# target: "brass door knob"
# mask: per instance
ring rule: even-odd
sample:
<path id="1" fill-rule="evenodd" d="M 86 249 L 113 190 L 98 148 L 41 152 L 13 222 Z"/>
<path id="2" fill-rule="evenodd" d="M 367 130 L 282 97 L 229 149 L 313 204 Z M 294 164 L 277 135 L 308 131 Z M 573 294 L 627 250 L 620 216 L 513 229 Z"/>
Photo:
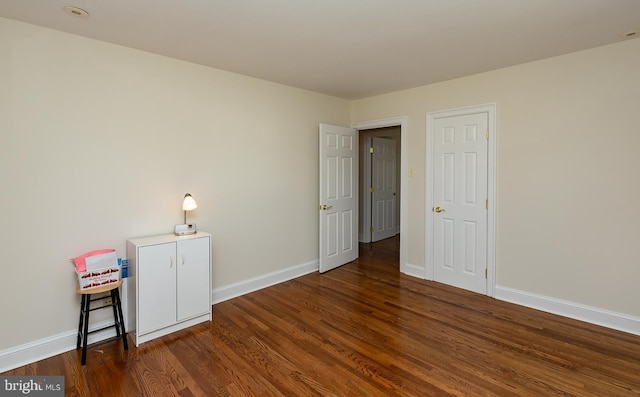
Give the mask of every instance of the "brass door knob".
<path id="1" fill-rule="evenodd" d="M 331 205 L 327 206 L 329 205 L 321 205 L 320 208 L 322 210 L 327 210 L 332 208 L 332 206 Z"/>
<path id="2" fill-rule="evenodd" d="M 445 209 L 438 206 L 439 207 L 435 207 L 434 210 L 437 213 L 445 212 Z"/>

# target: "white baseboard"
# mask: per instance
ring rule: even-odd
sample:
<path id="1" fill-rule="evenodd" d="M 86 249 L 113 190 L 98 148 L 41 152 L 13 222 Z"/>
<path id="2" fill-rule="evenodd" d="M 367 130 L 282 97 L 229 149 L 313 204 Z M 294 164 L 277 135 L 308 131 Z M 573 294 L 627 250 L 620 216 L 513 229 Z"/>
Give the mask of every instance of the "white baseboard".
<path id="1" fill-rule="evenodd" d="M 407 264 L 402 265 L 402 263 L 400 267 L 400 272 L 416 278 L 425 279 L 425 272 L 426 274 L 425 268 L 407 263 Z"/>
<path id="2" fill-rule="evenodd" d="M 0 351 L 0 373 L 41 360 L 76 349 L 77 337 L 77 330 L 73 330 L 18 346 Z M 88 335 L 88 344 L 90 344 L 116 336 L 115 328 L 111 328 Z M 112 321 L 107 321 L 90 325 L 89 331 L 107 326 L 113 323 Z"/>
<path id="3" fill-rule="evenodd" d="M 637 335 L 640 335 L 640 318 L 599 308 L 589 306 L 554 298 L 500 286 L 496 286 L 495 291 L 495 298 L 501 300 L 532 308 L 559 315 L 602 326 Z"/>
<path id="4" fill-rule="evenodd" d="M 314 272 L 319 270 L 319 262 L 317 260 L 303 264 L 294 266 L 278 271 L 262 275 L 257 277 L 214 289 L 212 292 L 211 300 L 212 304 L 218 303 L 283 282 Z"/>

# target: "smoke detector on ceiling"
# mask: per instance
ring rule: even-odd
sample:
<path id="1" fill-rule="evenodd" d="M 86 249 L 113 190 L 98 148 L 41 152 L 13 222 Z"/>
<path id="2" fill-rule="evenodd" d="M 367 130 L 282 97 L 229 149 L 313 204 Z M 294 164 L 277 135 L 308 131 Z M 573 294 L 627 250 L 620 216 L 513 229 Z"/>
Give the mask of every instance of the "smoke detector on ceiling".
<path id="1" fill-rule="evenodd" d="M 66 6 L 62 9 L 68 14 L 76 17 L 83 18 L 87 18 L 90 14 L 86 11 L 77 7 L 71 6 Z"/>

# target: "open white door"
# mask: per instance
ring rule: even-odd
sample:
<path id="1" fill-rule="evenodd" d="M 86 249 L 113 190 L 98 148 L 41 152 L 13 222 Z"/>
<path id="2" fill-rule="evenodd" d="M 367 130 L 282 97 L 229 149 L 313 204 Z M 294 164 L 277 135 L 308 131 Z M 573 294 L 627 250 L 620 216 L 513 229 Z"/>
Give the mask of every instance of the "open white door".
<path id="1" fill-rule="evenodd" d="M 319 124 L 319 157 L 320 161 L 319 190 L 319 213 L 319 272 L 325 272 L 352 261 L 358 257 L 357 229 L 358 221 L 358 161 L 357 154 L 358 144 L 357 133 L 355 129 L 325 124 Z"/>
<path id="2" fill-rule="evenodd" d="M 396 235 L 397 226 L 396 219 L 397 192 L 396 183 L 396 140 L 374 137 L 372 139 L 372 180 L 371 192 L 372 206 L 372 214 L 371 241 L 373 242 L 392 237 Z"/>

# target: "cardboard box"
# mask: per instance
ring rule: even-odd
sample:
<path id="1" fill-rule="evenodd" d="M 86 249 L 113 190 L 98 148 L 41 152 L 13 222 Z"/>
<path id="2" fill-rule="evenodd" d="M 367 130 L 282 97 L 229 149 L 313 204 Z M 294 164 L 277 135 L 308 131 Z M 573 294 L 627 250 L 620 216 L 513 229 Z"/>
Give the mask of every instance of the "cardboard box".
<path id="1" fill-rule="evenodd" d="M 120 268 L 115 250 L 100 250 L 86 254 L 72 260 L 76 266 L 76 272 L 81 290 L 92 288 L 101 287 L 109 284 L 116 283 L 120 280 Z"/>
<path id="2" fill-rule="evenodd" d="M 93 271 L 81 272 L 76 271 L 80 287 L 81 290 L 98 287 L 101 287 L 109 284 L 116 283 L 120 280 L 120 269 L 117 265 Z"/>

